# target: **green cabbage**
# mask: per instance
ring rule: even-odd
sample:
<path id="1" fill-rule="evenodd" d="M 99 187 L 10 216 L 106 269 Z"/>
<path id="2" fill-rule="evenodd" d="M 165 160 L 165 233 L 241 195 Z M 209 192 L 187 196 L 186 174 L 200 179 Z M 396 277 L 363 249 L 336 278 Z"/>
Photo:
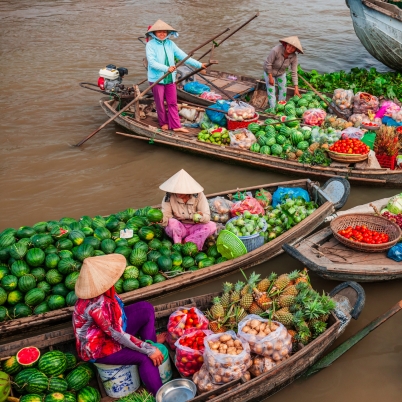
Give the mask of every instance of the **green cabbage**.
<path id="1" fill-rule="evenodd" d="M 390 199 L 387 205 L 387 208 L 391 213 L 396 214 L 402 214 L 402 194 L 398 194 Z"/>

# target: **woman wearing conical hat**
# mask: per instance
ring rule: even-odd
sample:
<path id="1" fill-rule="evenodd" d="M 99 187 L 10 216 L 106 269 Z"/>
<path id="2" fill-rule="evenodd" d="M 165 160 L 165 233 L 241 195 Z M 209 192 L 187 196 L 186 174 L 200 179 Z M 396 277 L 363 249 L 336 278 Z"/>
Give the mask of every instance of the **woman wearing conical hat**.
<path id="1" fill-rule="evenodd" d="M 146 55 L 148 63 L 148 80 L 150 84 L 156 81 L 169 71 L 171 74 L 153 88 L 153 93 L 160 127 L 164 130 L 170 130 L 184 132 L 189 131 L 181 126 L 177 105 L 177 97 L 175 80 L 176 76 L 175 58 L 181 60 L 188 56 L 169 38 L 179 36 L 176 30 L 161 20 L 157 20 L 147 32 L 145 36 L 153 38 L 146 45 Z M 206 66 L 190 57 L 185 63 L 197 69 Z M 165 100 L 167 105 L 167 111 L 164 102 Z"/>
<path id="2" fill-rule="evenodd" d="M 165 228 L 166 234 L 173 239 L 174 243 L 191 242 L 195 243 L 199 251 L 201 251 L 206 239 L 216 231 L 216 224 L 210 220 L 210 210 L 208 202 L 203 191 L 203 187 L 192 178 L 186 171 L 182 169 L 159 187 L 162 190 L 166 192 L 165 196 L 162 202 L 163 219 L 162 224 Z"/>
<path id="3" fill-rule="evenodd" d="M 279 101 L 286 100 L 287 89 L 286 76 L 286 69 L 290 67 L 292 74 L 292 79 L 295 90 L 295 95 L 301 96 L 298 89 L 298 75 L 297 77 L 298 60 L 297 53 L 304 53 L 300 42 L 297 36 L 292 36 L 279 40 L 280 43 L 271 50 L 263 66 L 265 79 L 267 88 L 268 99 L 270 108 L 275 108 L 276 102 L 275 83 L 278 85 Z"/>
<path id="4" fill-rule="evenodd" d="M 76 346 L 79 357 L 83 360 L 109 365 L 137 365 L 141 378 L 149 392 L 155 395 L 162 384 L 157 366 L 163 362 L 163 356 L 158 348 L 146 342 L 147 340 L 163 343 L 165 339 L 165 334 L 158 335 L 158 340 L 155 331 L 155 316 L 153 306 L 147 302 L 139 302 L 125 307 L 115 291 L 114 285 L 123 273 L 126 267 L 126 258 L 119 254 L 110 254 L 105 256 L 89 257 L 84 260 L 75 288 L 75 292 L 78 298 L 73 315 L 73 324 L 76 340 Z"/>

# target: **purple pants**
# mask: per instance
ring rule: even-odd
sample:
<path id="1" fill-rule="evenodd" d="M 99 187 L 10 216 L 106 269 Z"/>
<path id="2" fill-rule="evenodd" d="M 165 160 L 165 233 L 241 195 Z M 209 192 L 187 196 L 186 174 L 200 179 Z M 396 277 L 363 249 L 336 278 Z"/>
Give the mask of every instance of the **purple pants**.
<path id="1" fill-rule="evenodd" d="M 174 243 L 181 243 L 183 239 L 187 242 L 192 242 L 196 244 L 199 251 L 201 251 L 204 245 L 206 239 L 216 231 L 216 224 L 213 222 L 209 222 L 204 224 L 200 223 L 194 224 L 184 224 L 174 218 L 170 218 L 167 226 L 165 229 L 166 234 L 173 239 Z"/>
<path id="2" fill-rule="evenodd" d="M 151 359 L 146 355 L 139 352 L 124 347 L 123 349 L 110 355 L 96 360 L 97 363 L 113 365 L 137 365 L 140 377 L 148 391 L 155 395 L 162 385 L 158 368 L 153 363 Z M 155 320 L 154 308 L 149 302 L 141 301 L 124 307 L 127 318 L 127 325 L 126 332 L 134 336 L 138 336 L 143 340 L 150 340 L 156 343 Z"/>
<path id="3" fill-rule="evenodd" d="M 167 85 L 157 84 L 152 90 L 155 102 L 159 125 L 162 126 L 167 124 L 170 130 L 182 127 L 181 126 L 180 119 L 178 112 L 176 84 L 172 83 Z M 167 107 L 167 111 L 164 102 L 166 99 Z M 150 82 L 151 86 L 153 84 Z"/>

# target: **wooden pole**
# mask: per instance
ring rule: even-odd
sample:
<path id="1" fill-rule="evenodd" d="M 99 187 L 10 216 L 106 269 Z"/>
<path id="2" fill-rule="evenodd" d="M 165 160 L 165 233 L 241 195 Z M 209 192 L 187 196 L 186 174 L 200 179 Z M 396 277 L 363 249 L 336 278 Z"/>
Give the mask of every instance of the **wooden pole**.
<path id="1" fill-rule="evenodd" d="M 140 99 L 144 95 L 165 78 L 171 73 L 168 70 L 161 78 L 156 81 L 142 92 L 141 94 L 137 96 L 123 108 L 117 113 L 103 124 L 97 129 L 74 146 L 78 147 L 83 144 L 101 130 L 108 124 L 111 122 L 122 113 L 128 109 L 132 104 Z M 229 30 L 227 27 L 226 29 L 206 41 L 189 52 L 188 56 L 180 61 L 176 66 L 176 68 L 184 63 L 198 50 L 221 35 Z"/>

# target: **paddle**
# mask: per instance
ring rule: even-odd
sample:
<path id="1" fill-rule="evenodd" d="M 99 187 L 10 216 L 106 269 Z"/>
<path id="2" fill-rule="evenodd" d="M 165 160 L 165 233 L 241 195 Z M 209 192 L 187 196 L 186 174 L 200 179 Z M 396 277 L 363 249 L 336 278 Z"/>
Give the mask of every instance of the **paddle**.
<path id="1" fill-rule="evenodd" d="M 307 370 L 303 377 L 308 377 L 316 373 L 332 364 L 336 360 L 367 335 L 386 321 L 391 317 L 402 309 L 402 300 L 399 302 L 386 312 L 378 317 L 346 341 L 344 342 L 327 355 L 312 366 Z"/>
<path id="2" fill-rule="evenodd" d="M 78 147 L 80 146 L 105 127 L 105 126 L 111 122 L 122 113 L 128 109 L 132 104 L 140 99 L 144 95 L 165 78 L 171 73 L 168 70 L 163 76 L 148 87 L 136 97 L 117 113 L 103 124 L 100 127 L 78 143 L 74 145 Z M 184 63 L 198 50 L 221 35 L 229 30 L 229 28 L 227 28 L 195 48 L 189 52 L 188 56 L 181 60 L 176 66 L 176 68 Z"/>

